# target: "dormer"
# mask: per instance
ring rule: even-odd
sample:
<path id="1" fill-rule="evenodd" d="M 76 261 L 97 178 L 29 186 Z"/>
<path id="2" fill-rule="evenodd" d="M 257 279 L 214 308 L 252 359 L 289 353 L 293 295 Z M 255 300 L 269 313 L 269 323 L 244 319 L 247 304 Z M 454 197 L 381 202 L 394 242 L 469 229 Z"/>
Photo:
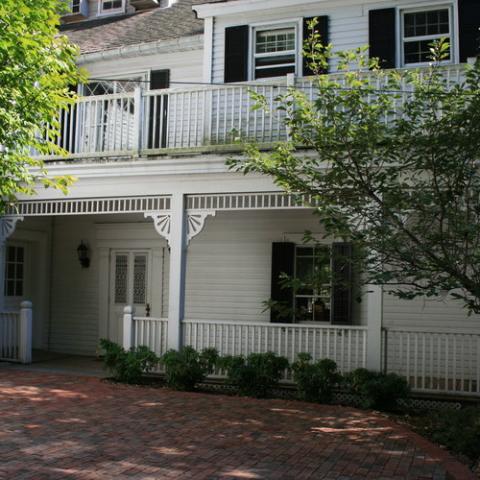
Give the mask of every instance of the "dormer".
<path id="1" fill-rule="evenodd" d="M 156 7 L 160 5 L 160 0 L 130 0 L 130 5 L 134 7 L 137 11 L 148 9 L 154 7 Z"/>
<path id="2" fill-rule="evenodd" d="M 88 0 L 70 0 L 69 5 L 68 12 L 63 14 L 62 19 L 65 22 L 70 22 L 79 21 L 88 18 L 89 12 L 89 7 Z"/>

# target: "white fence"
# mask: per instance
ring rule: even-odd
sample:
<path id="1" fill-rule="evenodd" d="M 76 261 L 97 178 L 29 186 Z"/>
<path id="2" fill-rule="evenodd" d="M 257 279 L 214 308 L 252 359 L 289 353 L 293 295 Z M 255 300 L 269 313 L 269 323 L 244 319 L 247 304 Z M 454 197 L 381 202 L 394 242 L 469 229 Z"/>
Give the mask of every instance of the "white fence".
<path id="1" fill-rule="evenodd" d="M 5 312 L 0 314 L 0 360 L 11 361 L 19 361 L 20 349 L 20 316 L 18 312 Z"/>
<path id="2" fill-rule="evenodd" d="M 149 317 L 133 317 L 133 346 L 146 346 L 158 356 L 160 356 L 167 351 L 167 332 L 168 320 L 164 319 Z"/>
<path id="3" fill-rule="evenodd" d="M 25 363 L 30 363 L 32 359 L 32 304 L 28 301 L 23 301 L 19 312 L 0 312 L 0 361 L 9 361 Z"/>
<path id="4" fill-rule="evenodd" d="M 434 393 L 442 393 L 480 396 L 480 333 L 458 333 L 450 331 L 426 331 L 418 329 L 392 329 L 383 331 L 383 345 L 384 367 L 385 371 L 396 373 L 405 377 L 414 391 Z"/>
<path id="5" fill-rule="evenodd" d="M 139 88 L 134 92 L 94 96 L 80 97 L 77 103 L 59 114 L 59 124 L 55 129 L 47 128 L 45 134 L 72 157 L 79 156 L 150 154 L 161 150 L 209 147 L 216 145 L 233 145 L 240 139 L 268 144 L 286 139 L 285 111 L 278 109 L 277 97 L 287 92 L 288 86 L 297 86 L 313 101 L 318 95 L 318 90 L 311 77 L 300 78 L 288 77 L 279 79 L 250 83 L 218 85 L 207 85 L 191 88 L 174 88 L 161 90 L 143 91 Z M 450 85 L 458 83 L 464 78 L 464 67 L 459 64 L 442 69 Z M 409 86 L 405 83 L 403 96 L 397 94 L 398 112 L 408 94 Z M 264 97 L 264 108 L 255 108 L 255 93 Z M 333 73 L 332 77 L 342 85 L 345 81 L 345 75 Z M 375 102 L 375 93 L 371 93 L 369 100 Z M 377 80 L 379 90 L 386 86 Z"/>

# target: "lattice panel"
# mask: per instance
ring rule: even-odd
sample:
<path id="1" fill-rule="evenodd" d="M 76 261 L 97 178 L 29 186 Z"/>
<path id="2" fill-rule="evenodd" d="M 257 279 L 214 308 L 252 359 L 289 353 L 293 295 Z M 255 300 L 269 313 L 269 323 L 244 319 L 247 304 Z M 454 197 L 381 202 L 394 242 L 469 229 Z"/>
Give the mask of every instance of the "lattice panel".
<path id="1" fill-rule="evenodd" d="M 115 275 L 114 290 L 115 304 L 127 304 L 128 274 L 128 254 L 118 254 L 115 258 Z"/>
<path id="2" fill-rule="evenodd" d="M 146 285 L 147 263 L 147 256 L 143 254 L 139 254 L 134 257 L 133 285 L 133 303 L 138 305 L 139 304 L 146 304 Z"/>
<path id="3" fill-rule="evenodd" d="M 132 213 L 142 213 L 149 210 L 162 211 L 170 209 L 170 196 L 150 196 L 148 197 L 126 197 L 82 199 L 68 199 L 37 201 L 22 201 L 10 208 L 8 214 L 13 215 L 36 216 L 72 215 L 91 214 Z"/>
<path id="4" fill-rule="evenodd" d="M 187 210 L 246 210 L 279 209 L 312 208 L 318 205 L 318 201 L 309 196 L 302 195 L 302 196 L 283 193 L 279 192 L 251 193 L 227 194 L 212 194 L 190 195 L 187 198 Z"/>

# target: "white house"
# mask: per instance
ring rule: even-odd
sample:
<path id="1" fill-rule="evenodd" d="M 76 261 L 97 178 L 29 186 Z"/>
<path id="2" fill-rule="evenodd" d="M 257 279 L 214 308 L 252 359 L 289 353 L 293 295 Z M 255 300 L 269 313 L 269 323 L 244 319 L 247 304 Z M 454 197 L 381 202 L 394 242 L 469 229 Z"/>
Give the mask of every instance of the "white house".
<path id="1" fill-rule="evenodd" d="M 80 87 L 78 104 L 62 114 L 62 136 L 57 140 L 69 156 L 46 158 L 51 175 L 72 174 L 78 179 L 67 198 L 52 190 L 41 190 L 35 197 L 23 199 L 1 222 L 0 290 L 5 293 L 0 306 L 5 313 L 0 317 L 0 358 L 30 360 L 24 340 L 30 306 L 24 302 L 21 316 L 17 313 L 23 300 L 33 302 L 32 348 L 93 356 L 103 336 L 125 344 L 147 344 L 158 352 L 188 344 L 201 348 L 215 345 L 223 354 L 273 350 L 292 359 L 300 351 L 310 351 L 315 358 L 332 357 L 344 371 L 363 366 L 402 373 L 418 391 L 480 395 L 480 318 L 468 315 L 452 298 L 401 300 L 384 294 L 379 287 L 367 288 L 357 303 L 357 292 L 327 286 L 323 292 L 286 292 L 277 286 L 281 271 L 299 275 L 314 268 L 342 269 L 331 260 L 333 248 L 348 253 L 349 245 L 329 240 L 317 251 L 302 244 L 305 229 L 322 238 L 322 226 L 306 203 L 300 203 L 278 191 L 270 178 L 234 173 L 225 166 L 226 158 L 240 154 L 233 140 L 237 136 L 254 139 L 265 147 L 287 137 L 280 113 L 251 110 L 250 88 L 272 99 L 289 85 L 312 86 L 301 50 L 307 20 L 318 16 L 320 34 L 340 50 L 370 44 L 371 55 L 380 57 L 387 69 L 427 65 L 426 47 L 435 37 L 448 36 L 452 46 L 447 70 L 453 82 L 462 76 L 462 64 L 476 55 L 480 8 L 475 0 L 226 0 L 220 1 L 76 0 L 61 29 L 82 49 L 80 64 L 90 72 L 90 82 Z M 297 314 L 284 320 L 264 308 L 264 302 L 270 298 L 285 300 L 286 293 Z"/>

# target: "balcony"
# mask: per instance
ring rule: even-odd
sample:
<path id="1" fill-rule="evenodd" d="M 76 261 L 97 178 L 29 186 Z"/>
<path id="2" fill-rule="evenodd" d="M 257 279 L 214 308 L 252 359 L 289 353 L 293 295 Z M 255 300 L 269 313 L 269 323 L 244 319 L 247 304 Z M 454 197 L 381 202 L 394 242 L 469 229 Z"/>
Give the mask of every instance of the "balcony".
<path id="1" fill-rule="evenodd" d="M 75 105 L 60 113 L 60 134 L 55 139 L 55 143 L 67 152 L 67 158 L 151 156 L 180 152 L 187 153 L 220 152 L 238 149 L 238 140 L 251 141 L 267 146 L 286 139 L 285 112 L 277 109 L 276 98 L 287 91 L 289 85 L 295 85 L 303 90 L 311 99 L 315 99 L 317 92 L 311 78 L 297 78 L 289 77 L 268 82 L 196 87 L 146 91 L 140 89 L 127 93 L 80 97 Z M 444 69 L 445 75 L 452 84 L 457 83 L 463 78 L 464 66 L 455 64 Z M 252 92 L 264 95 L 269 109 L 255 109 Z M 51 156 L 43 158 L 50 160 L 64 158 Z M 334 75 L 341 81 L 343 75 Z"/>

